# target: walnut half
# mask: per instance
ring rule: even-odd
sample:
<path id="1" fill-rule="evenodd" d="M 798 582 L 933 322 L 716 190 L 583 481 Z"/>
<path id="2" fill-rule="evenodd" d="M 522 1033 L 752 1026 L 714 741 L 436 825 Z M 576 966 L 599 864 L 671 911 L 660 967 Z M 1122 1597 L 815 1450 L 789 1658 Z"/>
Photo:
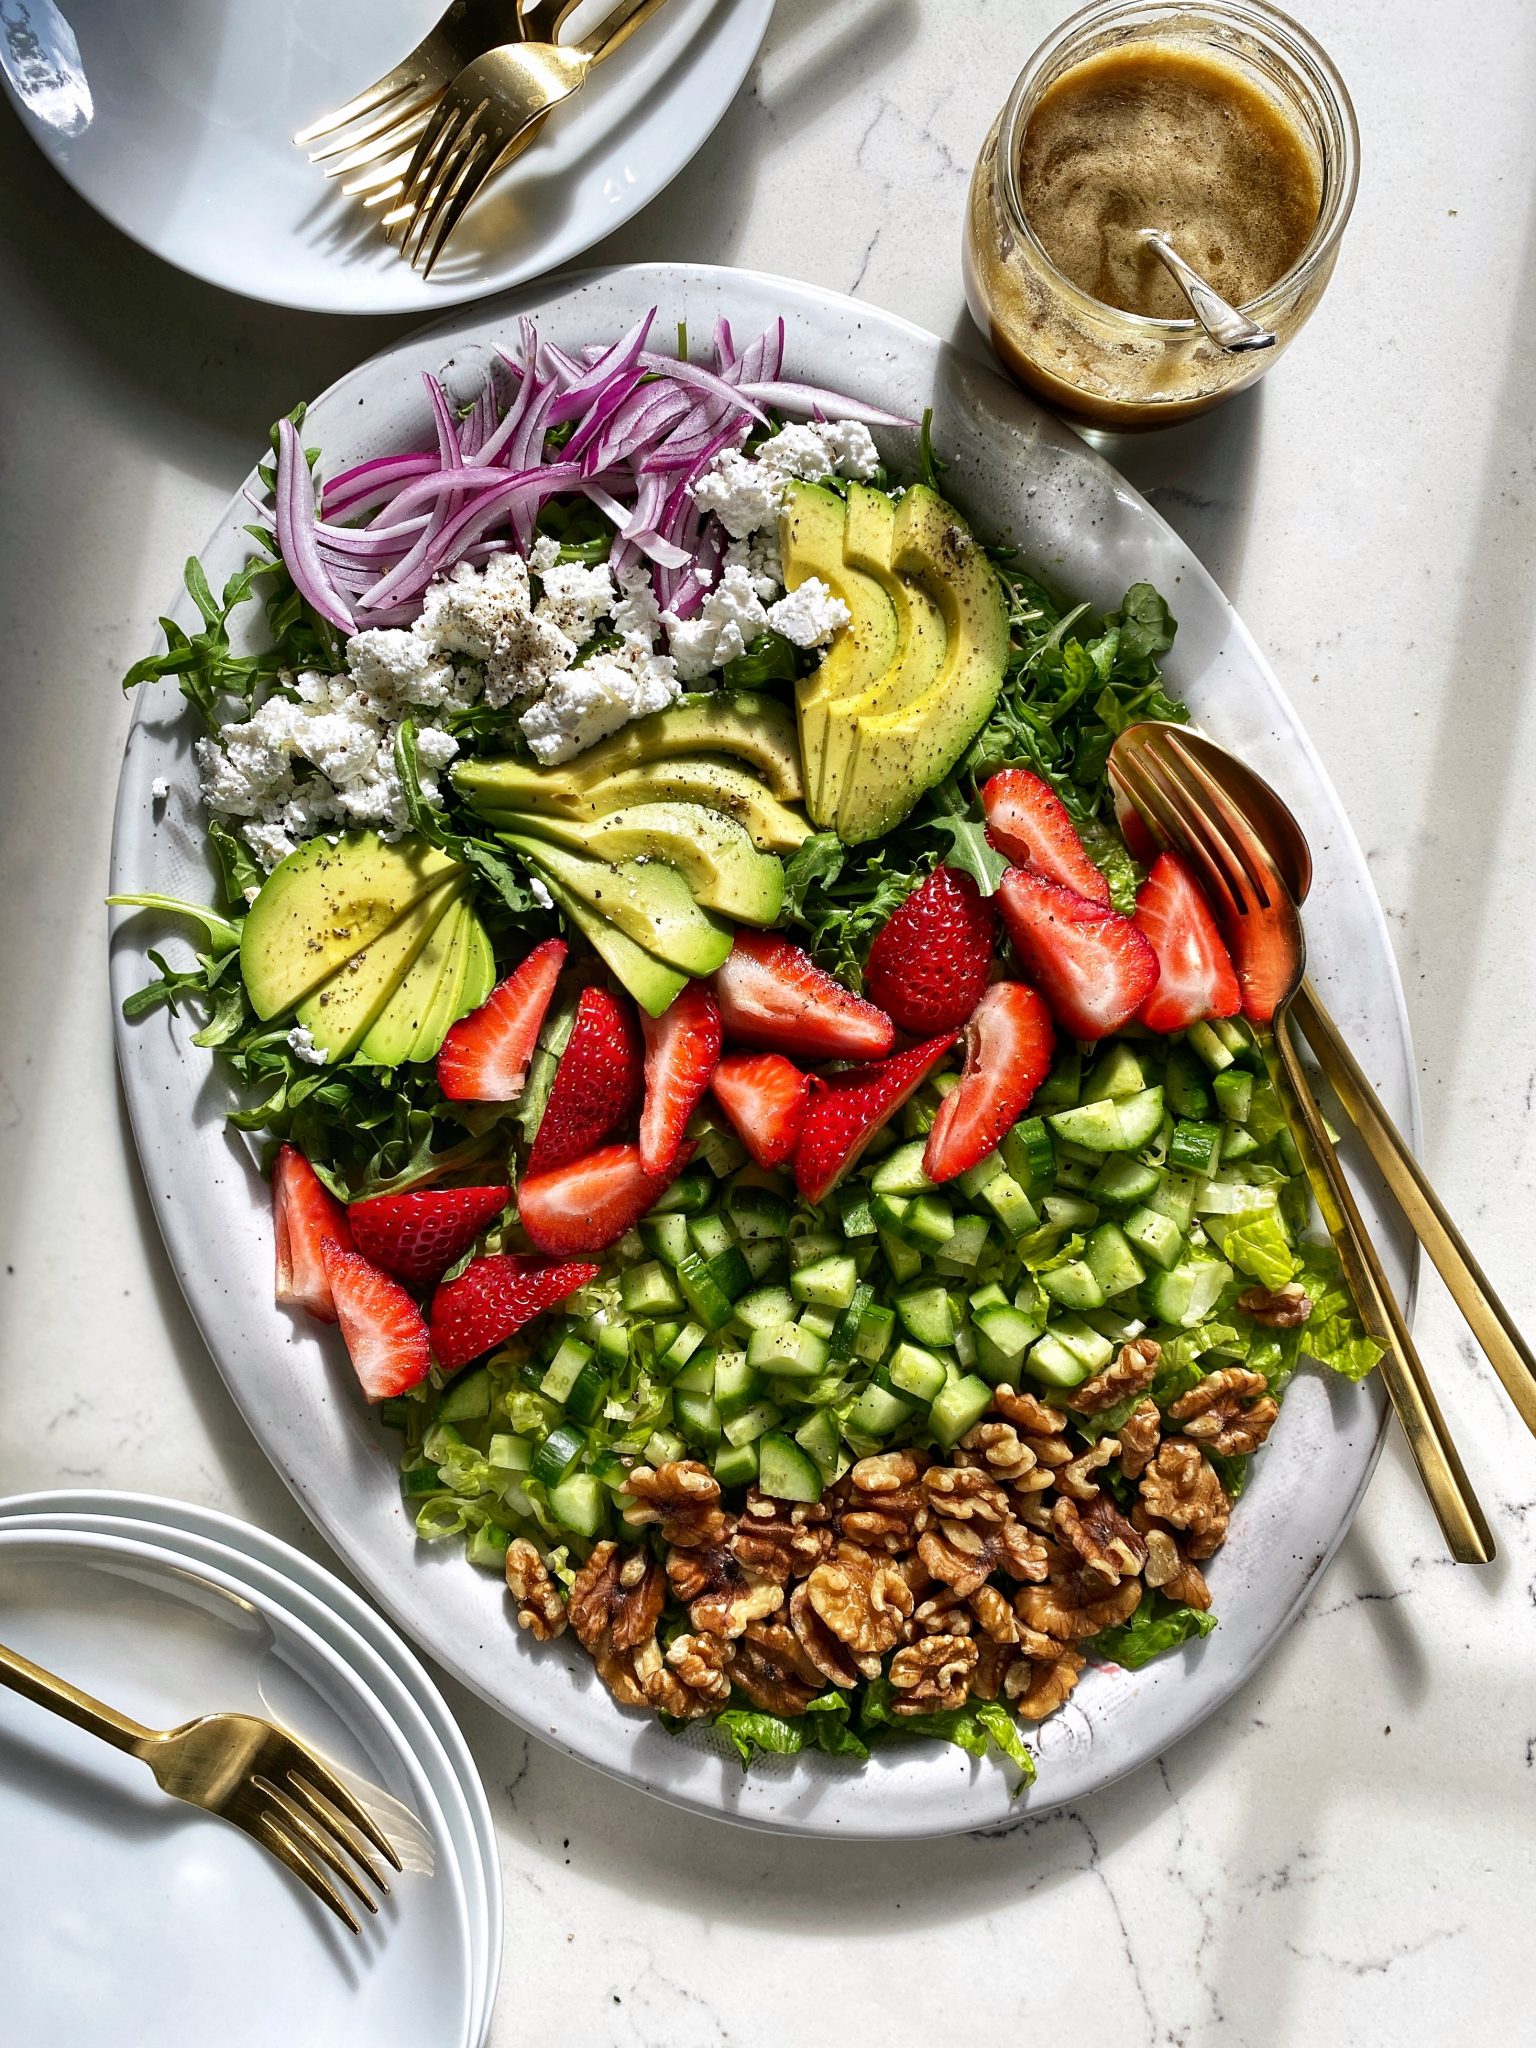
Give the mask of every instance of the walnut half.
<path id="1" fill-rule="evenodd" d="M 563 1633 L 567 1624 L 565 1605 L 541 1554 L 531 1541 L 522 1537 L 512 1540 L 506 1555 L 505 1574 L 508 1588 L 517 1604 L 517 1624 L 532 1633 L 537 1641 L 547 1641 Z"/>

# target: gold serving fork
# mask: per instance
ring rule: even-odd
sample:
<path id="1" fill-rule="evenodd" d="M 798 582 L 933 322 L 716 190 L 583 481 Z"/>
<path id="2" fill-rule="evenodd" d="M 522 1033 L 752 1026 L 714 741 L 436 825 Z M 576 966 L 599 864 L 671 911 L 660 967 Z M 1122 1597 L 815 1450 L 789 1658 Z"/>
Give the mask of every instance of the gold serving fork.
<path id="1" fill-rule="evenodd" d="M 663 4 L 665 0 L 617 0 L 597 30 L 570 45 L 532 42 L 506 45 L 481 55 L 454 78 L 434 108 L 406 169 L 402 202 L 384 219 L 392 240 L 398 230 L 401 253 L 427 276 L 462 216 L 489 179 L 525 147 L 545 115 L 580 89 L 594 65 L 615 51 Z M 555 35 L 575 10 L 576 0 L 570 0 L 555 25 Z"/>
<path id="2" fill-rule="evenodd" d="M 310 150 L 311 161 L 324 166 L 328 179 L 358 174 L 343 189 L 350 194 L 377 192 L 388 198 L 398 191 L 414 146 L 444 89 L 465 66 L 494 47 L 529 35 L 528 17 L 541 0 L 454 0 L 428 34 L 398 66 L 342 106 L 324 114 L 292 138 L 297 146 Z"/>
<path id="3" fill-rule="evenodd" d="M 369 1844 L 398 1872 L 402 1868 L 395 1850 L 357 1799 L 307 1747 L 269 1722 L 245 1714 L 213 1713 L 164 1732 L 144 1727 L 0 1643 L 0 1684 L 148 1764 L 163 1792 L 231 1821 L 276 1857 L 357 1935 L 361 1928 L 331 1876 L 337 1878 L 371 1914 L 379 1909 L 352 1867 L 357 1866 L 377 1891 L 388 1894 L 388 1880 L 367 1852 Z"/>
<path id="4" fill-rule="evenodd" d="M 1206 763 L 1206 744 L 1196 758 L 1182 727 L 1150 721 L 1123 732 L 1112 747 L 1108 765 L 1112 785 L 1142 819 L 1156 841 L 1184 855 L 1202 881 L 1242 976 L 1245 957 L 1283 957 L 1286 984 L 1275 1006 L 1267 1058 L 1288 1116 L 1295 1104 L 1293 1131 L 1310 1183 L 1366 1326 L 1384 1347 L 1381 1373 L 1451 1553 L 1458 1562 L 1487 1563 L 1496 1555 L 1493 1540 L 1406 1324 L 1364 1225 L 1315 1094 L 1292 1039 L 1288 1013 L 1305 980 L 1305 947 L 1299 910 L 1262 836 Z"/>

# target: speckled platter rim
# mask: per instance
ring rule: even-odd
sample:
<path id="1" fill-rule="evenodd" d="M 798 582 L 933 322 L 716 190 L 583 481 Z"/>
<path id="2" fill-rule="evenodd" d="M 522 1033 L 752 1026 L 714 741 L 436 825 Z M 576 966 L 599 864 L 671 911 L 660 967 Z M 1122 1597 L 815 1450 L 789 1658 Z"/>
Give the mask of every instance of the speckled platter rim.
<path id="1" fill-rule="evenodd" d="M 702 1731 L 681 1740 L 611 1702 L 575 1644 L 535 1645 L 512 1626 L 504 1589 L 451 1548 L 416 1546 L 399 1497 L 391 1441 L 361 1405 L 336 1336 L 273 1306 L 269 1202 L 246 1144 L 224 1127 L 225 1086 L 182 1022 L 163 1014 L 130 1026 L 118 1017 L 117 1050 L 139 1154 L 171 1259 L 221 1374 L 263 1449 L 358 1578 L 398 1624 L 449 1671 L 529 1732 L 659 1798 L 748 1825 L 815 1836 L 906 1838 L 1005 1827 L 1081 1800 L 1159 1755 L 1229 1698 L 1279 1640 L 1347 1530 L 1379 1451 L 1386 1411 L 1379 1390 L 1300 1376 L 1210 1574 L 1221 1625 L 1209 1639 L 1137 1673 L 1096 1669 L 1038 1736 L 1039 1781 L 1019 1798 L 1008 1769 L 930 1742 L 891 1747 L 860 1769 L 820 1755 L 770 1760 L 747 1773 Z M 906 321 L 838 295 L 762 274 L 709 266 L 637 265 L 545 282 L 437 324 L 349 373 L 311 406 L 307 425 L 331 469 L 430 435 L 419 372 L 430 367 L 466 393 L 524 313 L 568 349 L 619 333 L 652 304 L 702 334 L 725 312 L 741 335 L 784 315 L 791 372 L 913 416 L 932 403 L 948 488 L 990 536 L 1011 541 L 1037 572 L 1101 606 L 1114 605 L 1132 580 L 1154 581 L 1181 621 L 1169 678 L 1213 735 L 1239 750 L 1288 797 L 1312 843 L 1317 873 L 1307 915 L 1310 964 L 1339 1021 L 1411 1142 L 1418 1133 L 1418 1099 L 1405 1007 L 1383 914 L 1343 807 L 1263 656 L 1210 576 L 1158 514 L 1099 456 L 990 369 Z M 141 695 L 127 746 L 113 834 L 112 888 L 194 895 L 209 888 L 191 752 L 193 722 L 166 687 Z M 152 923 L 118 911 L 112 920 L 111 979 L 115 1004 L 143 981 L 143 946 L 163 935 Z M 1412 1287 L 1409 1241 L 1363 1182 L 1357 1192 L 1400 1296 Z M 247 506 L 237 494 L 203 554 L 215 587 L 240 561 Z M 900 466 L 913 466 L 912 436 L 879 435 Z M 193 623 L 181 598 L 170 613 Z"/>

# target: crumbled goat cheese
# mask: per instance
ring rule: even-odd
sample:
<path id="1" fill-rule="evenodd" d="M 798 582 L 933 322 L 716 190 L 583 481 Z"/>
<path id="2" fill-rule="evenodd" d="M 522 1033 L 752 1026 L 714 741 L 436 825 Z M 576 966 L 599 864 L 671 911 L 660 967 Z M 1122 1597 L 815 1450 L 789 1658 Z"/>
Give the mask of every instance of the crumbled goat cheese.
<path id="1" fill-rule="evenodd" d="M 530 892 L 535 902 L 544 910 L 554 910 L 554 900 L 544 882 L 535 875 L 529 878 Z"/>
<path id="2" fill-rule="evenodd" d="M 542 593 L 535 615 L 553 625 L 578 647 L 593 637 L 599 621 L 611 615 L 616 599 L 613 579 L 606 563 L 591 567 L 578 562 L 555 564 L 541 572 Z"/>
<path id="3" fill-rule="evenodd" d="M 152 800 L 157 803 L 163 803 L 168 799 L 170 792 L 170 787 L 168 779 L 162 777 L 154 780 L 151 787 Z"/>
<path id="4" fill-rule="evenodd" d="M 783 576 L 777 525 L 770 525 L 746 540 L 733 540 L 728 544 L 723 560 L 724 568 L 745 568 L 750 575 L 760 601 L 767 606 L 783 591 Z"/>
<path id="5" fill-rule="evenodd" d="M 650 646 L 654 646 L 660 634 L 660 611 L 654 592 L 651 570 L 647 566 L 632 566 L 618 573 L 617 580 L 622 593 L 613 611 L 613 630 L 622 636 L 642 639 Z"/>
<path id="6" fill-rule="evenodd" d="M 541 576 L 558 563 L 561 544 L 550 535 L 539 535 L 533 542 L 528 558 L 528 566 L 532 572 Z"/>
<path id="7" fill-rule="evenodd" d="M 637 718 L 662 709 L 680 694 L 676 665 L 670 657 L 656 655 L 643 640 L 626 638 L 617 647 L 591 656 L 586 662 L 555 677 L 538 702 L 521 717 L 519 724 L 536 758 L 546 766 L 567 760 Z"/>
<path id="8" fill-rule="evenodd" d="M 723 451 L 692 487 L 692 494 L 699 509 L 716 514 L 732 538 L 742 539 L 778 518 L 786 477 L 733 450 Z"/>
<path id="9" fill-rule="evenodd" d="M 825 646 L 839 629 L 850 624 L 850 608 L 817 577 L 807 577 L 795 590 L 769 607 L 766 615 L 768 626 L 802 649 Z"/>
<path id="10" fill-rule="evenodd" d="M 449 576 L 434 583 L 427 591 L 421 614 L 410 631 L 438 653 L 456 653 L 487 662 L 499 647 L 511 622 L 529 616 L 531 605 L 528 565 L 515 552 L 505 551 L 491 557 L 480 569 L 461 561 Z"/>
<path id="11" fill-rule="evenodd" d="M 679 677 L 685 682 L 694 681 L 735 658 L 768 629 L 768 618 L 748 570 L 738 565 L 725 568 L 716 587 L 704 597 L 697 616 L 681 621 L 671 612 L 662 615 Z"/>
<path id="12" fill-rule="evenodd" d="M 461 708 L 472 698 L 472 681 L 461 677 L 427 636 L 405 629 L 371 629 L 355 635 L 347 644 L 347 663 L 351 677 L 378 716 L 398 720 L 411 709 Z"/>
<path id="13" fill-rule="evenodd" d="M 772 575 L 781 586 L 776 528 L 787 484 L 792 480 L 823 481 L 834 475 L 865 482 L 880 468 L 879 453 L 868 430 L 862 423 L 845 421 L 790 425 L 764 441 L 750 457 L 737 450 L 722 451 L 692 489 L 698 507 L 716 514 L 735 542 L 753 540 L 763 550 L 761 563 L 748 562 L 756 578 Z"/>
<path id="14" fill-rule="evenodd" d="M 327 1063 L 328 1055 L 326 1049 L 316 1045 L 309 1029 L 296 1025 L 287 1033 L 287 1042 L 294 1055 L 301 1061 L 314 1066 L 322 1066 Z"/>

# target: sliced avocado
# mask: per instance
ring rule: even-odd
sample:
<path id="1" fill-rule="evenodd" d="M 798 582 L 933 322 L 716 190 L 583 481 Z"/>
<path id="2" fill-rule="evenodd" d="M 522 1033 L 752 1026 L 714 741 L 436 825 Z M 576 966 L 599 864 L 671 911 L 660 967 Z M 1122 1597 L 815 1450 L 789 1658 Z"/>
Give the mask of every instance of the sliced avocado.
<path id="1" fill-rule="evenodd" d="M 734 935 L 728 923 L 697 905 L 685 879 L 675 868 L 658 861 L 614 863 L 561 847 L 523 832 L 500 835 L 547 877 L 553 875 L 563 886 L 645 950 L 690 975 L 705 976 L 718 969 L 730 952 Z"/>
<path id="2" fill-rule="evenodd" d="M 450 1024 L 480 1007 L 490 995 L 496 983 L 496 964 L 490 938 L 479 918 L 475 917 L 471 922 L 464 984 L 459 999 L 459 1005 Z"/>
<path id="3" fill-rule="evenodd" d="M 636 805 L 583 822 L 528 814 L 526 831 L 609 861 L 643 860 L 668 863 L 684 875 L 697 904 L 745 922 L 770 926 L 780 913 L 784 890 L 783 867 L 774 856 L 758 852 L 744 826 L 723 813 L 694 804 L 657 802 Z"/>
<path id="4" fill-rule="evenodd" d="M 558 908 L 589 942 L 625 988 L 648 1014 L 660 1017 L 686 985 L 689 977 L 643 949 L 565 888 L 548 869 L 543 878 Z"/>
<path id="5" fill-rule="evenodd" d="M 895 561 L 897 505 L 889 496 L 866 485 L 851 485 L 845 547 L 853 564 L 878 579 L 892 602 L 899 628 L 899 651 L 884 671 L 858 697 L 841 700 L 832 710 L 820 799 L 825 815 L 837 815 L 840 833 L 843 799 L 857 772 L 858 720 L 865 715 L 899 708 L 916 702 L 932 690 L 944 665 L 948 644 L 942 612 L 925 589 L 898 574 Z"/>
<path id="6" fill-rule="evenodd" d="M 779 799 L 798 800 L 802 793 L 800 752 L 793 720 L 785 705 L 760 693 L 723 691 L 686 694 L 667 708 L 637 720 L 579 754 L 555 773 L 578 787 L 589 789 L 626 770 L 698 753 L 724 754 L 756 777 Z M 472 802 L 496 789 L 504 769 L 517 764 L 492 757 L 466 762 L 454 770 L 455 785 Z"/>
<path id="7" fill-rule="evenodd" d="M 465 885 L 464 870 L 458 868 L 362 950 L 348 957 L 324 985 L 306 997 L 296 1010 L 297 1022 L 309 1031 L 317 1048 L 324 1049 L 331 1064 L 346 1058 L 362 1042 Z"/>
<path id="8" fill-rule="evenodd" d="M 899 705 L 869 701 L 860 709 L 858 739 L 838 818 L 839 835 L 849 843 L 862 843 L 889 830 L 923 793 L 946 775 L 990 714 L 1003 678 L 1009 645 L 1006 607 L 995 570 L 959 515 L 928 486 L 909 489 L 897 509 L 892 560 L 908 587 L 924 589 L 943 617 L 947 653 L 929 691 Z"/>
<path id="9" fill-rule="evenodd" d="M 459 903 L 453 954 L 434 994 L 433 1001 L 407 1056 L 408 1062 L 421 1063 L 434 1059 L 449 1028 L 466 1009 L 463 998 L 469 966 L 475 949 L 473 933 L 484 930 L 466 896 Z"/>
<path id="10" fill-rule="evenodd" d="M 536 770 L 513 763 L 501 764 L 496 787 L 474 795 L 462 790 L 478 814 L 497 829 L 519 830 L 519 820 L 532 812 L 585 820 L 645 802 L 694 802 L 739 820 L 762 852 L 792 853 L 813 830 L 803 815 L 778 801 L 757 778 L 723 756 L 702 753 L 626 770 L 587 790 L 559 771 Z"/>
<path id="11" fill-rule="evenodd" d="M 443 915 L 357 1047 L 354 1057 L 360 1062 L 392 1067 L 418 1055 L 414 1047 L 428 1036 L 439 1005 L 446 1009 L 461 982 L 465 958 L 468 906 L 460 896 Z M 442 1042 L 440 1030 L 432 1051 Z"/>
<path id="12" fill-rule="evenodd" d="M 346 835 L 335 842 L 320 834 L 303 844 L 272 870 L 244 922 L 240 946 L 242 978 L 259 1017 L 270 1018 L 298 1004 L 450 875 L 461 874 L 458 864 L 417 836 L 385 844 L 372 832 Z"/>
<path id="13" fill-rule="evenodd" d="M 850 626 L 836 634 L 819 668 L 796 684 L 797 711 L 808 808 L 818 824 L 831 824 L 836 805 L 824 806 L 821 793 L 830 707 L 844 698 L 856 700 L 886 671 L 897 655 L 901 637 L 895 606 L 882 584 L 846 559 L 844 543 L 848 509 L 842 497 L 824 486 L 793 482 L 786 491 L 780 533 L 785 584 L 792 591 L 811 576 L 819 578 L 850 609 Z"/>

